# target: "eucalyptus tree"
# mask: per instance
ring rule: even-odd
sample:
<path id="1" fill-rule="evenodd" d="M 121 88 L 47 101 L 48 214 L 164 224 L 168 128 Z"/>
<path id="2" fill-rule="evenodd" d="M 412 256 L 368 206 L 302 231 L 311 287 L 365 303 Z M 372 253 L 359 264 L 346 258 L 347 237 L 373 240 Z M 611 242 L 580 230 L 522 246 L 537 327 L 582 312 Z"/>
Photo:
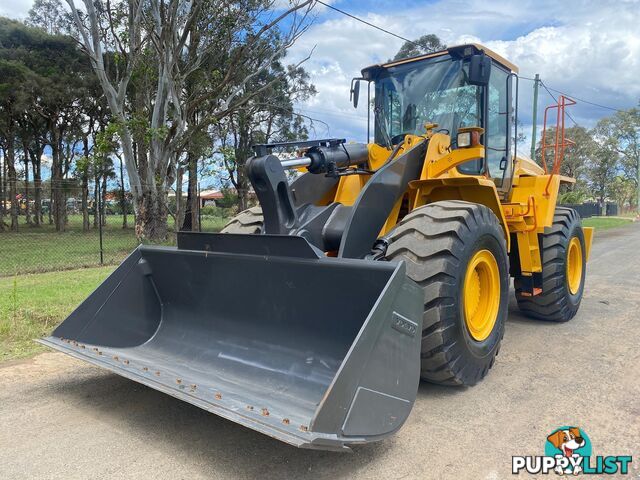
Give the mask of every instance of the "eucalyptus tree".
<path id="1" fill-rule="evenodd" d="M 632 185 L 635 191 L 630 203 L 638 209 L 640 209 L 640 108 L 632 108 L 628 110 L 618 111 L 610 117 L 602 119 L 598 124 L 597 129 L 600 135 L 609 139 L 611 144 L 615 150 L 620 156 L 620 165 L 625 182 L 619 181 L 626 185 Z"/>
<path id="2" fill-rule="evenodd" d="M 73 20 L 69 12 L 63 6 L 61 0 L 35 0 L 32 5 L 25 22 L 26 25 L 43 29 L 47 33 L 51 35 L 62 35 L 69 34 L 73 29 Z"/>
<path id="3" fill-rule="evenodd" d="M 424 54 L 432 53 L 447 48 L 437 35 L 433 34 L 426 34 L 413 41 L 406 41 L 401 47 L 394 57 L 393 60 L 395 61 Z"/>
<path id="4" fill-rule="evenodd" d="M 78 9 L 75 0 L 66 0 L 73 16 L 80 44 L 89 58 L 101 85 L 115 122 L 119 125 L 122 152 L 135 204 L 137 236 L 154 241 L 163 241 L 167 236 L 167 192 L 175 179 L 179 161 L 193 135 L 206 129 L 208 125 L 225 117 L 247 102 L 259 92 L 248 93 L 241 87 L 269 66 L 271 59 L 263 57 L 256 46 L 261 39 L 275 31 L 280 31 L 282 52 L 290 47 L 305 29 L 313 0 L 292 2 L 286 9 L 274 13 L 275 0 L 242 0 L 234 2 L 194 0 L 106 1 L 83 0 L 83 11 Z M 132 78 L 141 70 L 146 70 L 157 80 L 150 90 L 132 98 Z M 193 107 L 205 103 L 211 108 L 206 112 L 200 112 L 198 125 L 191 125 Z M 110 71 L 105 67 L 106 49 L 112 47 L 115 61 Z M 201 66 L 216 57 L 216 68 L 204 72 Z M 143 132 L 144 142 L 135 142 L 134 130 Z M 186 88 L 194 75 L 201 77 L 192 89 Z M 199 35 L 194 35 L 194 25 L 204 26 L 197 29 Z"/>
<path id="5" fill-rule="evenodd" d="M 309 76 L 302 66 L 297 65 L 283 66 L 281 57 L 271 63 L 271 67 L 255 77 L 243 87 L 249 91 L 262 90 L 259 94 L 218 124 L 216 134 L 219 139 L 220 147 L 217 159 L 219 172 L 224 172 L 224 177 L 237 192 L 240 210 L 248 208 L 249 181 L 245 169 L 246 162 L 252 155 L 252 144 L 307 139 L 308 132 L 305 119 L 297 114 L 294 110 L 295 103 L 305 101 L 316 93 L 315 87 L 310 81 Z"/>

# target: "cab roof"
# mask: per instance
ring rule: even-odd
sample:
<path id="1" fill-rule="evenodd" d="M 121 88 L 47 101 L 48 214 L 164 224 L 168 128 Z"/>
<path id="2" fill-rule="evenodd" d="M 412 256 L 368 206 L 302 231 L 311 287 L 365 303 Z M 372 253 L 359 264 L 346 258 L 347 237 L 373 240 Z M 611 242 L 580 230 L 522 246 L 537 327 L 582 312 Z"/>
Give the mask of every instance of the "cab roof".
<path id="1" fill-rule="evenodd" d="M 477 53 L 483 52 L 497 63 L 514 73 L 518 73 L 519 70 L 517 66 L 510 62 L 500 55 L 484 46 L 474 43 L 466 44 L 454 46 L 448 48 L 440 51 L 380 64 L 375 64 L 367 67 L 362 70 L 362 77 L 369 80 L 374 78 L 383 70 L 396 66 L 420 61 L 425 59 L 448 55 L 456 55 L 464 57 Z"/>

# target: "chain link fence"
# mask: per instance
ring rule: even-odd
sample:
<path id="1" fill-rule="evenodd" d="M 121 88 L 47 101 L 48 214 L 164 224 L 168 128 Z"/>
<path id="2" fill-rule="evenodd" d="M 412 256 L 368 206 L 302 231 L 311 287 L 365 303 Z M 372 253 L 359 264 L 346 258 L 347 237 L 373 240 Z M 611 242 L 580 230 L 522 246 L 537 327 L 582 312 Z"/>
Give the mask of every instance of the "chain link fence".
<path id="1" fill-rule="evenodd" d="M 66 270 L 104 265 L 117 265 L 133 250 L 138 246 L 139 242 L 135 234 L 135 219 L 130 199 L 123 203 L 117 194 L 106 194 L 103 209 L 100 195 L 97 202 L 88 197 L 84 206 L 82 200 L 82 190 L 66 187 L 64 193 L 64 229 L 56 228 L 55 216 L 52 211 L 51 190 L 43 189 L 40 209 L 36 208 L 35 201 L 20 195 L 18 200 L 17 231 L 12 230 L 11 203 L 5 194 L 0 200 L 0 206 L 3 210 L 4 227 L 0 232 L 0 277 L 42 272 Z M 232 211 L 214 206 L 204 206 L 197 212 L 203 232 L 217 232 L 223 227 Z M 169 199 L 170 214 L 168 222 L 170 231 L 175 232 L 175 197 Z M 175 237 L 172 233 L 166 243 L 171 244 L 175 243 Z"/>

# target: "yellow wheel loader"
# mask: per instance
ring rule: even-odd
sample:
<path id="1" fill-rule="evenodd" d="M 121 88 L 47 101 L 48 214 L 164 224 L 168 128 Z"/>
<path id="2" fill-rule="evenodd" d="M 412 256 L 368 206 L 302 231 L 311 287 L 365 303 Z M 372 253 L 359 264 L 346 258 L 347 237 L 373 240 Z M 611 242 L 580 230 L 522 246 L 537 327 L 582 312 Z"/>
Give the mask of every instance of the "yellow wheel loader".
<path id="1" fill-rule="evenodd" d="M 576 211 L 556 206 L 560 183 L 574 181 L 559 175 L 559 159 L 566 143 L 563 135 L 553 146 L 556 157 L 551 168 L 516 155 L 517 68 L 481 45 L 463 45 L 420 57 L 368 67 L 352 82 L 351 95 L 357 107 L 361 83 L 366 82 L 374 119 L 373 144 L 348 143 L 339 138 L 254 146 L 256 155 L 248 162 L 247 171 L 260 205 L 239 214 L 219 234 L 179 233 L 176 247 L 140 246 L 42 343 L 298 447 L 334 450 L 385 438 L 398 430 L 406 420 L 416 398 L 419 379 L 446 385 L 474 385 L 486 375 L 498 353 L 508 311 L 509 276 L 513 277 L 518 304 L 523 314 L 544 320 L 569 321 L 579 309 L 593 231 L 582 227 Z M 279 148 L 298 149 L 295 159 L 274 154 Z"/>

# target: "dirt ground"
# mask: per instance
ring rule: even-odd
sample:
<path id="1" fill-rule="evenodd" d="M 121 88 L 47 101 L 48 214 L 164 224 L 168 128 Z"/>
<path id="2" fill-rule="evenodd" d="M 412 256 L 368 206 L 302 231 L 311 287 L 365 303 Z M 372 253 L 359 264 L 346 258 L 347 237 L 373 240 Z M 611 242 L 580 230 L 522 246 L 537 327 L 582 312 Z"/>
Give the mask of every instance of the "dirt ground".
<path id="1" fill-rule="evenodd" d="M 163 394 L 57 353 L 45 353 L 28 361 L 0 365 L 0 479 L 66 479 L 107 478 L 206 479 L 363 478 L 378 479 L 449 478 L 492 479 L 515 478 L 511 473 L 511 455 L 543 455 L 546 435 L 559 426 L 576 425 L 585 430 L 593 443 L 593 455 L 634 455 L 629 478 L 639 478 L 640 466 L 640 256 L 640 221 L 634 225 L 601 233 L 594 244 L 582 307 L 576 318 L 567 324 L 553 324 L 524 319 L 513 302 L 501 352 L 491 373 L 480 385 L 470 389 L 454 389 L 422 384 L 411 417 L 398 435 L 380 443 L 357 447 L 352 454 L 298 450 Z"/>

